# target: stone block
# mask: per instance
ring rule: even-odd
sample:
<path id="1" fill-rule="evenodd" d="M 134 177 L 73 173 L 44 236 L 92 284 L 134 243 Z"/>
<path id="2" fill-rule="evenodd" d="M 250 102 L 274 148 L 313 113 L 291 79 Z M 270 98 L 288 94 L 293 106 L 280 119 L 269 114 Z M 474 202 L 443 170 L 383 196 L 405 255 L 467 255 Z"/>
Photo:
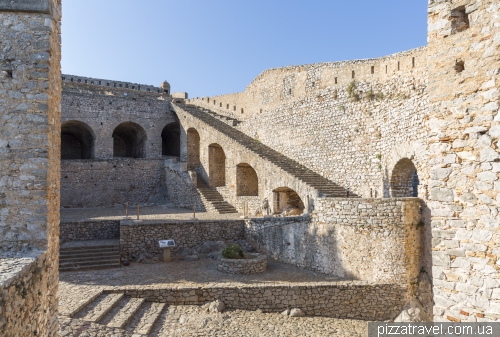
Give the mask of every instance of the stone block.
<path id="1" fill-rule="evenodd" d="M 50 5 L 49 0 L 18 0 L 12 1 L 14 0 L 0 0 L 0 11 L 13 11 L 34 12 L 49 13 L 50 9 Z"/>

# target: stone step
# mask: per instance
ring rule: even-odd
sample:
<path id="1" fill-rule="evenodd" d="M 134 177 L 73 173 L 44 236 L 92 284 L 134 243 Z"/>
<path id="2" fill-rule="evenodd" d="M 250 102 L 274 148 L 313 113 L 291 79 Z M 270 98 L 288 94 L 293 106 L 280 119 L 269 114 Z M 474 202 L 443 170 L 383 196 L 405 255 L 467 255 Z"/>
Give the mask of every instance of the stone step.
<path id="1" fill-rule="evenodd" d="M 65 257 L 60 257 L 59 261 L 60 265 L 64 264 L 68 265 L 69 264 L 75 263 L 86 264 L 94 264 L 97 262 L 115 261 L 119 261 L 119 255 L 115 254 L 111 256 L 102 256 L 89 258 L 88 256 L 73 257 L 69 258 Z"/>
<path id="2" fill-rule="evenodd" d="M 123 329 L 128 322 L 129 322 L 139 309 L 144 302 L 145 302 L 145 298 L 131 298 L 127 303 L 112 319 L 106 326 L 112 327 L 119 328 Z"/>
<path id="3" fill-rule="evenodd" d="M 119 250 L 119 245 L 107 245 L 105 246 L 93 246 L 83 247 L 85 246 L 79 247 L 74 247 L 60 248 L 60 252 L 66 252 L 83 251 L 87 252 L 98 251 L 112 251 Z"/>
<path id="4" fill-rule="evenodd" d="M 139 319 L 139 322 L 133 326 L 132 325 L 133 330 L 131 330 L 135 333 L 146 335 L 149 335 L 155 323 L 163 311 L 166 305 L 165 303 L 161 303 L 153 302 L 150 306 Z"/>
<path id="5" fill-rule="evenodd" d="M 107 295 L 90 311 L 83 317 L 83 320 L 96 323 L 100 321 L 109 311 L 121 301 L 125 294 L 121 293 L 116 294 L 112 293 Z"/>

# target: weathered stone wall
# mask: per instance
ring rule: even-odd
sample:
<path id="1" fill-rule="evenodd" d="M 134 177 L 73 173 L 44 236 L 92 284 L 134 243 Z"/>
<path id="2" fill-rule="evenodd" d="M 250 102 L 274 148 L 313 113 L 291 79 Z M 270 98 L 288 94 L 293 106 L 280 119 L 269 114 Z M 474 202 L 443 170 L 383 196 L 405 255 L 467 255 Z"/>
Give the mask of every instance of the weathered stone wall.
<path id="1" fill-rule="evenodd" d="M 500 153 L 498 139 L 500 135 L 499 93 L 500 78 L 500 3 L 495 0 L 452 1 L 448 0 L 436 1 L 429 2 L 429 94 L 431 106 L 429 110 L 429 152 L 428 165 L 431 170 L 429 185 L 430 193 L 428 205 L 432 219 L 432 273 L 434 288 L 434 320 L 439 321 L 500 321 L 500 225 L 499 221 L 500 201 Z M 462 31 L 457 30 L 457 20 L 463 15 L 468 15 L 469 27 Z M 456 11 L 463 13 L 457 16 Z"/>
<path id="2" fill-rule="evenodd" d="M 120 224 L 119 220 L 101 220 L 97 221 L 90 221 L 68 222 L 62 222 L 60 225 L 60 242 L 93 240 L 112 239 L 119 239 L 120 233 Z"/>
<path id="3" fill-rule="evenodd" d="M 163 252 L 158 245 L 159 240 L 174 239 L 177 246 L 172 249 L 173 256 L 183 248 L 192 248 L 207 241 L 226 241 L 231 240 L 236 241 L 244 238 L 244 222 L 236 220 L 219 220 L 217 221 L 191 221 L 175 222 L 153 223 L 135 223 L 131 221 L 121 221 L 120 226 L 120 253 L 122 257 L 127 258 L 135 254 L 140 251 L 146 250 L 151 254 L 161 257 L 163 256 Z"/>
<path id="4" fill-rule="evenodd" d="M 61 206 L 66 207 L 101 207 L 129 203 L 130 205 L 138 203 L 145 204 L 163 204 L 167 202 L 167 191 L 164 160 L 122 158 L 111 160 L 61 160 Z"/>
<path id="5" fill-rule="evenodd" d="M 196 176 L 191 176 L 189 172 L 184 170 L 185 164 L 176 160 L 168 159 L 165 162 L 165 170 L 167 185 L 167 193 L 168 201 L 179 207 L 194 209 L 194 205 L 196 204 L 196 211 L 205 211 L 201 198 L 194 186 L 193 186 L 196 181 Z"/>
<path id="6" fill-rule="evenodd" d="M 150 289 L 129 288 L 124 291 L 127 296 L 146 298 L 148 301 L 163 302 L 175 305 L 202 305 L 208 301 L 221 300 L 228 309 L 253 310 L 259 309 L 265 312 L 280 312 L 292 308 L 300 308 L 306 315 L 382 321 L 392 319 L 400 312 L 403 305 L 406 291 L 405 286 L 389 284 L 376 284 L 357 282 L 339 282 L 323 284 L 302 284 L 290 286 L 271 286 L 267 284 L 243 287 L 219 287 L 212 285 L 208 287 L 188 289 L 184 288 Z M 122 292 L 124 289 L 117 289 L 116 292 Z"/>
<path id="7" fill-rule="evenodd" d="M 0 113 L 2 120 L 0 142 L 0 208 L 0 330 L 2 335 L 23 337 L 42 336 L 55 336 L 57 332 L 57 315 L 59 208 L 60 104 L 61 97 L 60 52 L 60 27 L 61 9 L 59 0 L 42 0 L 35 2 L 20 1 L 0 2 L 0 47 L 2 51 L 0 59 Z"/>
<path id="8" fill-rule="evenodd" d="M 427 87 L 427 56 L 425 47 L 376 59 L 317 64 L 266 70 L 253 81 L 243 93 L 199 99 L 190 99 L 189 103 L 212 109 L 218 113 L 228 115 L 225 102 L 221 109 L 219 102 L 229 101 L 230 107 L 238 106 L 244 108 L 244 114 L 238 113 L 234 117 L 245 120 L 238 127 L 241 131 L 345 187 L 362 197 L 387 196 L 389 189 L 387 183 L 390 179 L 394 165 L 393 156 L 397 160 L 409 156 L 420 171 L 423 184 L 426 178 L 424 144 L 426 138 L 425 117 L 428 108 Z M 355 86 L 350 88 L 354 80 Z"/>
<path id="9" fill-rule="evenodd" d="M 0 259 L 0 331 L 3 336 L 18 336 L 23 337 L 42 336 L 47 337 L 56 336 L 58 327 L 57 314 L 57 285 L 58 281 L 57 264 L 54 269 L 53 261 L 47 261 L 51 258 L 44 252 L 32 252 L 21 258 Z"/>
<path id="10" fill-rule="evenodd" d="M 253 218 L 246 221 L 245 235 L 247 240 L 254 245 L 256 249 L 280 261 L 296 265 L 303 268 L 350 279 L 384 283 L 395 283 L 410 284 L 417 281 L 421 266 L 421 232 L 419 228 L 420 216 L 420 199 L 342 199 L 326 198 L 317 200 L 314 212 L 309 216 L 303 216 L 279 218 Z"/>
<path id="11" fill-rule="evenodd" d="M 227 273 L 232 274 L 243 274 L 245 275 L 265 272 L 267 268 L 267 256 L 259 254 L 245 254 L 245 259 L 230 259 L 220 258 L 218 263 L 217 270 Z"/>

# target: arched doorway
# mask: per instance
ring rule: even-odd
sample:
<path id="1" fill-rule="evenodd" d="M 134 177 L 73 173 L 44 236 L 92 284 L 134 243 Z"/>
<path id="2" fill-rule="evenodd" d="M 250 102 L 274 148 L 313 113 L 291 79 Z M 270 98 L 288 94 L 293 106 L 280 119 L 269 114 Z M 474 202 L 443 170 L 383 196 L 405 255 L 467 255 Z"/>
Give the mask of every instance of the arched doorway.
<path id="1" fill-rule="evenodd" d="M 173 156 L 180 157 L 180 127 L 179 123 L 174 122 L 169 124 L 165 126 L 161 133 L 162 141 L 162 156 Z"/>
<path id="2" fill-rule="evenodd" d="M 216 143 L 209 145 L 209 183 L 211 187 L 221 187 L 226 185 L 225 176 L 225 165 L 226 157 L 224 151 L 220 145 Z"/>
<path id="3" fill-rule="evenodd" d="M 131 122 L 125 122 L 118 125 L 115 129 L 112 136 L 113 138 L 113 156 L 116 157 L 145 158 L 145 146 L 147 138 L 145 130 L 138 124 Z"/>
<path id="4" fill-rule="evenodd" d="M 390 182 L 390 186 L 391 196 L 395 198 L 400 197 L 418 197 L 418 191 L 419 179 L 417 171 L 412 161 L 407 158 L 403 158 L 397 162 L 393 170 Z"/>
<path id="5" fill-rule="evenodd" d="M 300 197 L 293 189 L 286 187 L 281 187 L 273 190 L 273 209 L 274 213 L 293 212 L 297 215 L 302 214 L 305 207 L 303 202 Z"/>
<path id="6" fill-rule="evenodd" d="M 85 123 L 78 121 L 66 121 L 61 126 L 61 159 L 94 159 L 94 150 L 95 136 L 93 130 Z"/>
<path id="7" fill-rule="evenodd" d="M 237 164 L 236 178 L 237 196 L 258 196 L 258 178 L 256 173 L 254 169 L 248 164 L 244 163 Z"/>
<path id="8" fill-rule="evenodd" d="M 200 138 L 199 134 L 196 129 L 190 127 L 187 131 L 187 166 L 188 170 L 194 169 L 200 166 Z"/>

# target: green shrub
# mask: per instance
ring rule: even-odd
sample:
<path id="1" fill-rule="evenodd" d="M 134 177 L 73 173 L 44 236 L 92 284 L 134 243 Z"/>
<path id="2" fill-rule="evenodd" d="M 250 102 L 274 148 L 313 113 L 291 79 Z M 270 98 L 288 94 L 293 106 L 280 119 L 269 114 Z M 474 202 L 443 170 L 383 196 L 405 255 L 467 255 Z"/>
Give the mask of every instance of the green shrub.
<path id="1" fill-rule="evenodd" d="M 227 259 L 240 259 L 244 257 L 244 255 L 243 251 L 238 244 L 229 244 L 222 252 L 222 256 Z"/>

